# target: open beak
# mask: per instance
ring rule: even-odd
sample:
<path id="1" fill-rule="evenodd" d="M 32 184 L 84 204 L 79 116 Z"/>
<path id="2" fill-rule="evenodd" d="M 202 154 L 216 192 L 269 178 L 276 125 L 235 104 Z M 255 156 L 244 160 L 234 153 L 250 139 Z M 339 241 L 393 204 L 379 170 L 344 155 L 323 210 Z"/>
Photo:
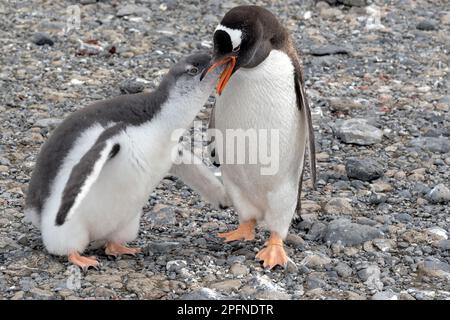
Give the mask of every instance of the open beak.
<path id="1" fill-rule="evenodd" d="M 216 86 L 217 93 L 220 95 L 224 89 L 229 80 L 230 79 L 236 65 L 236 63 L 237 57 L 234 55 L 230 55 L 223 58 L 216 60 L 210 67 L 205 69 L 202 74 L 200 78 L 201 81 L 209 72 L 213 70 L 217 67 L 221 65 L 226 64 L 226 66 L 224 70 L 221 74 L 219 78 L 219 80 Z"/>

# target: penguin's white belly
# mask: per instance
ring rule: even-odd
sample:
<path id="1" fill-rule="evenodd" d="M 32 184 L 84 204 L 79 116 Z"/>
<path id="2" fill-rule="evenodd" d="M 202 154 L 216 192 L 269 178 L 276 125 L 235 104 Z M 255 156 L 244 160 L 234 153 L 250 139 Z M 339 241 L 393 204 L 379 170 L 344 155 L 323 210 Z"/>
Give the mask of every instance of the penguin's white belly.
<path id="1" fill-rule="evenodd" d="M 267 193 L 289 180 L 298 183 L 303 156 L 305 151 L 306 133 L 305 121 L 298 109 L 295 90 L 294 69 L 289 57 L 282 52 L 275 50 L 258 66 L 251 69 L 239 69 L 231 78 L 227 86 L 217 102 L 215 114 L 215 127 L 221 131 L 226 138 L 228 129 L 250 129 L 262 134 L 267 130 L 267 155 L 272 151 L 273 174 L 263 175 L 261 169 L 267 166 L 258 155 L 258 164 L 230 164 L 227 158 L 231 150 L 227 143 L 223 143 L 223 148 L 218 148 L 219 158 L 222 165 L 222 171 L 225 177 L 256 203 L 264 207 L 267 201 Z M 257 139 L 258 153 L 264 150 L 264 141 Z M 272 133 L 276 136 L 277 131 L 279 139 L 271 140 Z M 254 152 L 255 148 L 247 147 L 246 152 Z"/>

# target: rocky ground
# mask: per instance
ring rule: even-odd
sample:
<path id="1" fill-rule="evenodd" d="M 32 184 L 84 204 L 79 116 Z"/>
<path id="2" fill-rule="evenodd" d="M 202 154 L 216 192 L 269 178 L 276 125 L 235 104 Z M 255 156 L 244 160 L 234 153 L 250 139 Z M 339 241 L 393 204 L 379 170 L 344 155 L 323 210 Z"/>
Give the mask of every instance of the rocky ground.
<path id="1" fill-rule="evenodd" d="M 27 1 L 7 0 L 0 3 L 0 113 L 1 125 L 0 162 L 0 298 L 9 299 L 171 299 L 208 298 L 249 299 L 450 299 L 450 189 L 450 94 L 449 90 L 450 6 L 446 0 L 369 1 L 377 6 L 366 7 L 364 0 L 327 1 L 333 4 L 311 1 L 250 1 L 267 7 L 279 16 L 294 35 L 299 48 L 303 51 L 308 93 L 314 109 L 319 175 L 317 192 L 305 183 L 302 218 L 293 222 L 287 241 L 287 250 L 293 261 L 286 269 L 266 270 L 253 258 L 269 234 L 261 230 L 254 242 L 224 244 L 215 234 L 236 226 L 237 218 L 232 209 L 215 211 L 181 181 L 166 178 L 153 193 L 147 206 L 136 245 L 145 249 L 138 257 L 108 258 L 98 249 L 89 250 L 102 261 L 101 269 L 81 273 L 62 259 L 45 253 L 38 231 L 22 221 L 24 195 L 40 145 L 63 116 L 93 101 L 129 92 L 151 90 L 173 62 L 193 50 L 211 48 L 211 34 L 222 15 L 240 1 L 183 1 L 171 0 L 149 1 Z M 67 7 L 76 4 L 81 10 L 81 23 L 77 30 L 67 29 Z M 208 105 L 199 118 L 207 119 Z"/>

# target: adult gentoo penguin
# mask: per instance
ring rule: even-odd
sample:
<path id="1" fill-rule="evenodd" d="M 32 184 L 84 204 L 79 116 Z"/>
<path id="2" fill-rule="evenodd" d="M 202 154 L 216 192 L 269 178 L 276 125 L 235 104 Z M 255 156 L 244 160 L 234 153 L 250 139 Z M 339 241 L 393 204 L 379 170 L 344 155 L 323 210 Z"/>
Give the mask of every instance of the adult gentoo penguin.
<path id="1" fill-rule="evenodd" d="M 67 255 L 71 262 L 85 269 L 99 264 L 95 257 L 80 256 L 91 240 L 105 240 L 107 255 L 136 254 L 140 249 L 129 248 L 123 245 L 136 238 L 142 209 L 152 191 L 171 168 L 179 137 L 174 137 L 173 133 L 189 126 L 209 96 L 219 75 L 219 71 L 199 82 L 200 75 L 210 61 L 210 55 L 196 54 L 183 59 L 172 67 L 154 92 L 123 96 L 95 103 L 74 113 L 61 123 L 41 149 L 29 186 L 26 202 L 26 217 L 41 229 L 44 245 L 51 254 Z M 218 181 L 203 168 L 194 169 L 193 173 L 182 174 L 188 165 L 182 163 L 171 169 L 182 177 L 195 179 L 195 174 L 200 175 L 203 190 L 208 188 L 217 193 L 213 199 L 227 198 Z M 181 152 L 182 157 L 187 156 Z"/>
<path id="2" fill-rule="evenodd" d="M 223 183 L 239 216 L 240 224 L 237 230 L 219 234 L 226 241 L 254 239 L 256 221 L 264 222 L 271 234 L 264 248 L 257 254 L 257 258 L 263 261 L 265 267 L 272 268 L 277 265 L 286 265 L 288 259 L 283 246 L 283 240 L 286 236 L 294 213 L 300 210 L 300 195 L 305 161 L 306 147 L 309 146 L 310 164 L 312 181 L 314 186 L 316 173 L 314 136 L 310 110 L 305 92 L 301 62 L 292 38 L 272 13 L 262 7 L 254 6 L 238 6 L 227 12 L 214 32 L 214 56 L 209 69 L 204 74 L 223 64 L 227 64 L 217 85 L 218 96 L 215 108 L 214 126 L 226 137 L 225 132 L 229 129 L 254 129 L 279 130 L 279 171 L 273 175 L 262 175 L 260 158 L 257 164 L 234 164 L 229 162 L 228 154 L 234 154 L 234 145 L 227 142 L 222 143 L 223 148 L 215 149 L 221 163 Z M 247 152 L 254 149 L 247 147 Z M 269 146 L 269 150 L 277 149 Z"/>

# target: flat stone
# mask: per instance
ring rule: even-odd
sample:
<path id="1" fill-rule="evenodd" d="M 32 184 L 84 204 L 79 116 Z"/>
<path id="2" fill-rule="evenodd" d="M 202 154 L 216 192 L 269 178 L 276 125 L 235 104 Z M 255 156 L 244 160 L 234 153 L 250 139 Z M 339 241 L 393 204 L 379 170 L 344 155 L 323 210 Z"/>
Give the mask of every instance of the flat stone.
<path id="1" fill-rule="evenodd" d="M 236 291 L 240 288 L 242 284 L 240 280 L 234 279 L 228 279 L 230 280 L 226 280 L 219 282 L 217 282 L 211 285 L 211 288 L 219 291 L 228 292 Z"/>
<path id="2" fill-rule="evenodd" d="M 351 222 L 347 219 L 336 219 L 329 223 L 325 231 L 324 241 L 331 244 L 336 243 L 340 243 L 345 246 L 352 246 L 357 245 L 376 238 L 381 238 L 383 234 L 381 231 L 376 228 L 370 226 L 357 224 Z"/>
<path id="3" fill-rule="evenodd" d="M 132 4 L 128 5 L 125 5 L 120 7 L 117 12 L 116 15 L 118 17 L 122 17 L 132 15 L 140 15 L 151 14 L 151 12 L 149 8 Z"/>
<path id="4" fill-rule="evenodd" d="M 424 261 L 418 264 L 418 272 L 420 272 L 425 275 L 432 277 L 435 277 L 443 279 L 450 280 L 450 265 L 435 258 L 429 257 Z"/>
<path id="5" fill-rule="evenodd" d="M 416 147 L 429 151 L 436 153 L 446 153 L 450 152 L 450 139 L 446 137 L 419 137 L 421 138 L 416 138 L 411 140 L 410 144 L 414 147 Z"/>
<path id="6" fill-rule="evenodd" d="M 353 211 L 351 204 L 349 200 L 345 198 L 331 198 L 325 206 L 325 211 L 327 214 L 334 215 L 339 215 L 343 214 L 350 215 L 354 212 Z"/>
<path id="7" fill-rule="evenodd" d="M 345 47 L 334 45 L 325 45 L 327 46 L 316 47 L 311 49 L 311 54 L 315 56 L 333 55 L 336 54 L 349 54 L 351 53 L 351 49 Z"/>
<path id="8" fill-rule="evenodd" d="M 356 118 L 355 119 L 351 119 L 337 122 L 335 128 L 335 135 L 345 143 L 361 145 L 370 145 L 382 142 L 383 132 L 379 129 L 369 124 L 366 119 Z"/>

